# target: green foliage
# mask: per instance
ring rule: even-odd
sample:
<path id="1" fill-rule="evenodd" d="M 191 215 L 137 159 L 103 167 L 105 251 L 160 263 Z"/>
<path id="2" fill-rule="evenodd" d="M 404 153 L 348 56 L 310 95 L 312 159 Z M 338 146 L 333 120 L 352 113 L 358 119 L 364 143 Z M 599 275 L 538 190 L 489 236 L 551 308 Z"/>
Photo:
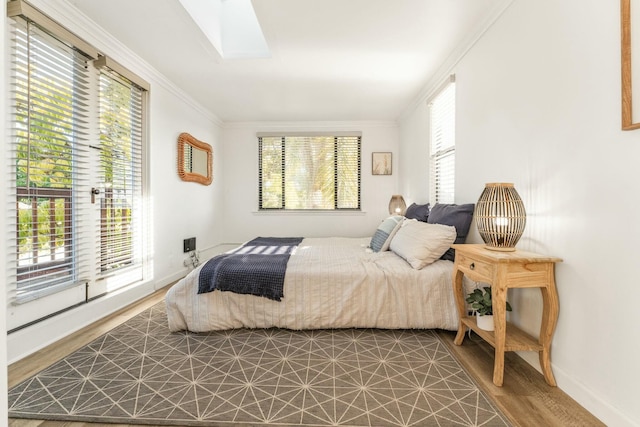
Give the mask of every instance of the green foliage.
<path id="1" fill-rule="evenodd" d="M 332 137 L 321 137 L 313 138 L 307 142 L 305 138 L 288 137 L 286 141 L 285 148 L 285 185 L 286 209 L 333 209 L 334 203 L 334 141 Z"/>
<path id="2" fill-rule="evenodd" d="M 16 122 L 15 138 L 16 154 L 16 184 L 17 188 L 44 189 L 72 189 L 73 171 L 72 160 L 73 156 L 72 147 L 77 130 L 71 125 L 76 97 L 71 87 L 65 83 L 73 79 L 73 75 L 52 77 L 44 70 L 40 70 L 36 61 L 30 63 L 30 70 L 23 69 L 17 70 L 29 75 L 30 85 L 26 90 L 18 88 L 15 97 L 16 102 L 14 115 Z M 35 255 L 49 257 L 59 248 L 65 246 L 65 197 L 39 197 L 35 195 L 31 197 L 18 197 L 18 257 L 38 263 Z"/>
<path id="3" fill-rule="evenodd" d="M 47 78 L 47 73 L 39 70 L 36 64 L 32 64 L 28 74 L 33 82 L 28 94 L 24 91 L 17 91 L 16 96 L 16 107 L 15 118 L 17 122 L 16 137 L 17 156 L 16 165 L 17 187 L 56 188 L 71 188 L 71 147 L 76 130 L 69 124 L 74 110 L 73 105 L 76 100 L 71 90 L 59 79 Z"/>
<path id="4" fill-rule="evenodd" d="M 283 208 L 281 200 L 282 196 L 282 142 L 281 138 L 263 138 L 261 146 L 262 194 L 262 208 Z"/>
<path id="5" fill-rule="evenodd" d="M 64 197 L 46 198 L 32 198 L 27 197 L 18 199 L 19 210 L 18 211 L 18 233 L 19 255 L 23 257 L 28 256 L 34 251 L 48 255 L 56 251 L 56 249 L 64 247 L 66 239 L 64 226 L 66 206 Z M 35 203 L 35 212 L 32 204 Z M 53 224 L 50 222 L 53 217 Z"/>
<path id="6" fill-rule="evenodd" d="M 359 196 L 358 178 L 359 170 L 359 150 L 357 145 L 336 142 L 336 138 L 329 136 L 317 137 L 263 137 L 260 142 L 261 170 L 261 207 L 281 209 L 330 209 L 358 208 Z"/>
<path id="7" fill-rule="evenodd" d="M 74 185 L 74 147 L 82 142 L 77 139 L 82 130 L 75 124 L 82 123 L 83 118 L 77 116 L 75 105 L 81 102 L 75 89 L 73 69 L 69 69 L 67 74 L 51 78 L 47 72 L 38 70 L 37 61 L 33 61 L 28 69 L 18 70 L 29 77 L 31 84 L 24 89 L 17 88 L 15 105 L 16 187 L 30 190 L 33 196 L 18 196 L 18 257 L 34 264 L 51 261 L 59 249 L 70 244 L 72 229 L 65 229 L 66 216 L 71 215 L 71 197 Z M 133 136 L 136 132 L 130 118 L 134 115 L 131 89 L 108 77 L 100 75 L 100 98 L 111 102 L 100 102 L 100 169 L 98 173 L 105 186 L 115 191 L 109 193 L 111 197 L 130 192 L 130 170 L 133 159 Z M 109 236 L 110 245 L 123 247 L 118 254 L 106 253 L 103 269 L 118 268 L 131 260 L 132 224 L 130 205 L 124 200 L 125 207 L 113 207 L 113 202 L 109 201 L 111 207 L 102 209 L 101 236 Z M 50 196 L 36 189 L 68 190 L 68 196 L 60 196 L 61 190 Z"/>
<path id="8" fill-rule="evenodd" d="M 475 310 L 479 315 L 493 315 L 491 287 L 484 287 L 481 289 L 473 289 L 475 290 L 466 297 L 466 302 L 470 304 L 471 308 Z M 506 311 L 512 311 L 512 308 L 508 302 L 506 302 Z"/>
<path id="9" fill-rule="evenodd" d="M 338 155 L 337 159 L 338 185 L 338 208 L 345 208 L 354 209 L 359 208 L 358 201 L 358 194 L 359 190 L 358 181 L 358 167 L 355 163 L 359 157 L 358 146 L 353 144 L 338 144 L 337 149 Z"/>
<path id="10" fill-rule="evenodd" d="M 100 233 L 101 239 L 100 268 L 102 272 L 115 270 L 131 264 L 133 259 L 133 235 L 132 196 L 134 192 L 131 176 L 134 160 L 135 135 L 138 131 L 133 119 L 135 115 L 135 95 L 129 86 L 120 82 L 118 78 L 110 74 L 100 74 L 100 99 L 107 102 L 100 102 L 100 173 L 105 186 L 104 196 L 101 201 L 101 224 Z"/>

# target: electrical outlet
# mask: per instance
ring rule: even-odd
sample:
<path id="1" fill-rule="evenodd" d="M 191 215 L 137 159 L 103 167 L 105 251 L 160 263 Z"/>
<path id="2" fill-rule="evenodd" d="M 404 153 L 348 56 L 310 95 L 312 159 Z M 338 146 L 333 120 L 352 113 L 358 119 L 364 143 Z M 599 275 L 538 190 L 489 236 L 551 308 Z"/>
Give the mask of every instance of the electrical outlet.
<path id="1" fill-rule="evenodd" d="M 196 239 L 197 238 L 194 237 L 190 238 L 184 239 L 183 244 L 183 252 L 185 253 L 196 250 Z"/>

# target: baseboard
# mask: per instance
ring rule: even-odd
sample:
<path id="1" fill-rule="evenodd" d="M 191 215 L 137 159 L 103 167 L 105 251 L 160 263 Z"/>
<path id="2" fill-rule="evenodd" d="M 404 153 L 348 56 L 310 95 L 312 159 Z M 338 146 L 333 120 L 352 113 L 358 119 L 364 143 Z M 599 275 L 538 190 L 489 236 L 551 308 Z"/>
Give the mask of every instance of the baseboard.
<path id="1" fill-rule="evenodd" d="M 188 274 L 189 270 L 186 268 L 182 270 L 160 279 L 154 281 L 154 290 L 158 290 L 163 288 L 168 285 L 172 284 L 184 277 Z"/>
<path id="2" fill-rule="evenodd" d="M 129 287 L 106 295 L 15 332 L 7 335 L 7 360 L 9 364 L 13 363 L 55 342 L 112 313 L 144 297 L 149 295 L 162 286 L 157 287 L 158 281 L 151 281 L 133 287 Z"/>
<path id="3" fill-rule="evenodd" d="M 26 328 L 15 331 L 7 336 L 7 360 L 9 364 L 13 363 L 53 343 L 130 304 L 149 295 L 155 291 L 173 283 L 185 276 L 190 271 L 186 268 L 165 277 L 115 291 L 36 323 Z"/>
<path id="4" fill-rule="evenodd" d="M 558 387 L 564 392 L 608 426 L 625 427 L 636 427 L 640 424 L 624 414 L 617 408 L 613 407 L 604 397 L 583 384 L 552 363 L 552 368 Z M 541 373 L 541 371 L 537 352 L 517 352 L 519 356 Z"/>

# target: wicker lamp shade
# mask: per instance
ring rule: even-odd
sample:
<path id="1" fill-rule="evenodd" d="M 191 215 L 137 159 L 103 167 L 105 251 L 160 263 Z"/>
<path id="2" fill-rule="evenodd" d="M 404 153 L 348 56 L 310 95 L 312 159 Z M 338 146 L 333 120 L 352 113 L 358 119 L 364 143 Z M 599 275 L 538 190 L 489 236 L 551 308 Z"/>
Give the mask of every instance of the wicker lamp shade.
<path id="1" fill-rule="evenodd" d="M 392 195 L 389 204 L 389 214 L 394 215 L 404 215 L 406 208 L 406 204 L 404 199 L 402 195 Z"/>
<path id="2" fill-rule="evenodd" d="M 475 212 L 475 219 L 478 230 L 488 249 L 502 251 L 514 251 L 516 245 L 523 233 L 526 223 L 526 214 L 523 202 L 512 183 L 487 183 L 476 205 Z"/>

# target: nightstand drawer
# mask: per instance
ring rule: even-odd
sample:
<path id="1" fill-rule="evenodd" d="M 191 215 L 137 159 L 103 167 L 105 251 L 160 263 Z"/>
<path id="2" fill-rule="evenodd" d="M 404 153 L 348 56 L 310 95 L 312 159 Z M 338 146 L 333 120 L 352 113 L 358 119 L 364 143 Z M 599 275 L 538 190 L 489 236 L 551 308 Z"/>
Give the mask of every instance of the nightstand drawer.
<path id="1" fill-rule="evenodd" d="M 477 260 L 459 253 L 456 253 L 456 261 L 458 268 L 464 272 L 468 277 L 475 281 L 482 281 L 487 282 L 492 280 L 494 265 L 492 264 Z"/>

